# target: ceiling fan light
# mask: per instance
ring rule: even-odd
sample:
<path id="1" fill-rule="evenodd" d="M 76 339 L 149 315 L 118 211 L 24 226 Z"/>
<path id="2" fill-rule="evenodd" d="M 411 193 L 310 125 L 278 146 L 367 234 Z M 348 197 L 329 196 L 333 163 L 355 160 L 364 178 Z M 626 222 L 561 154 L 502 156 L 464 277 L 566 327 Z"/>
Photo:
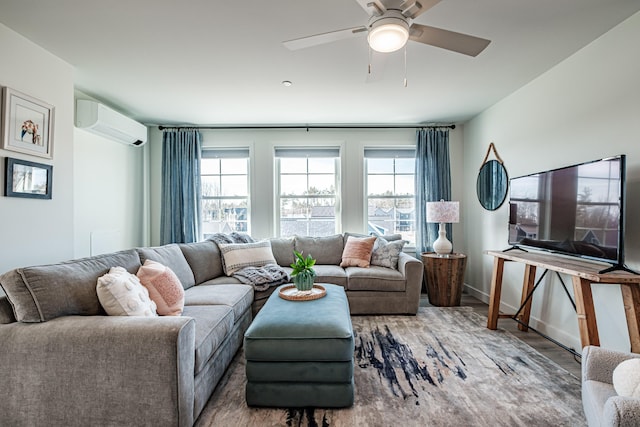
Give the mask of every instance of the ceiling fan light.
<path id="1" fill-rule="evenodd" d="M 389 23 L 385 23 L 377 21 L 381 23 L 372 27 L 368 35 L 368 43 L 373 50 L 384 53 L 393 52 L 398 50 L 405 46 L 408 40 L 409 36 L 408 26 L 406 22 L 399 20 L 394 20 L 397 22 Z"/>

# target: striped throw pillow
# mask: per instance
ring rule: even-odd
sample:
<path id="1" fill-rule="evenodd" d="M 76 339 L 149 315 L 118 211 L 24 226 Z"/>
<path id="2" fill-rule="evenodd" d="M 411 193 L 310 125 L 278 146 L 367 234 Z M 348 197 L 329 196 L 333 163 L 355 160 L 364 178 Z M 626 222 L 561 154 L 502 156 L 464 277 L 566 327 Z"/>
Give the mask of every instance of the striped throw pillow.
<path id="1" fill-rule="evenodd" d="M 232 243 L 228 244 L 218 243 L 224 262 L 224 270 L 226 275 L 230 276 L 237 271 L 245 267 L 251 266 L 256 267 L 261 267 L 268 264 L 276 264 L 274 256 L 272 252 L 270 241 L 266 240 L 253 243 Z"/>

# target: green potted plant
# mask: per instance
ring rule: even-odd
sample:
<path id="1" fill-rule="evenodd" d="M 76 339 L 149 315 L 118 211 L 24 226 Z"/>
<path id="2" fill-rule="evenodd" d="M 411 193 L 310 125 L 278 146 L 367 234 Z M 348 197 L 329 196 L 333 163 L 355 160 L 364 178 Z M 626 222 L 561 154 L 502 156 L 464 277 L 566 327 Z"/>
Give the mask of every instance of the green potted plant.
<path id="1" fill-rule="evenodd" d="M 298 291 L 309 291 L 313 288 L 313 284 L 316 276 L 316 273 L 313 267 L 317 261 L 310 255 L 305 258 L 301 253 L 294 250 L 295 262 L 290 265 L 293 269 L 291 275 Z"/>

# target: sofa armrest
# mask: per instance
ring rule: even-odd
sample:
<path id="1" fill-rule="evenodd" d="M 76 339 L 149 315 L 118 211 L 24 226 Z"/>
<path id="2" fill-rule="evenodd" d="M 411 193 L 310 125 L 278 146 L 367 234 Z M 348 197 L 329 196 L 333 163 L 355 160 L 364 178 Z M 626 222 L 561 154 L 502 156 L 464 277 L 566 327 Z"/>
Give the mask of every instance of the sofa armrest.
<path id="1" fill-rule="evenodd" d="M 631 358 L 639 358 L 640 354 L 629 353 L 616 351 L 595 346 L 587 346 L 583 348 L 582 357 L 582 381 L 592 380 L 610 384 L 612 383 L 613 370 L 622 362 Z"/>
<path id="2" fill-rule="evenodd" d="M 601 422 L 601 426 L 632 427 L 640 426 L 640 399 L 618 396 L 613 396 L 608 399 L 604 406 L 603 416 Z"/>
<path id="3" fill-rule="evenodd" d="M 406 253 L 402 252 L 401 251 L 398 262 L 398 270 L 404 275 L 406 282 L 406 290 L 408 305 L 407 309 L 409 314 L 416 314 L 420 303 L 420 296 L 422 288 L 422 283 L 424 271 L 424 267 L 422 261 Z"/>
<path id="4" fill-rule="evenodd" d="M 0 410 L 7 425 L 64 425 L 68 426 L 117 425 L 189 426 L 193 425 L 195 342 L 195 322 L 190 317 L 155 317 L 66 316 L 46 322 L 34 324 L 14 323 L 0 326 L 0 388 L 4 396 L 0 399 Z"/>

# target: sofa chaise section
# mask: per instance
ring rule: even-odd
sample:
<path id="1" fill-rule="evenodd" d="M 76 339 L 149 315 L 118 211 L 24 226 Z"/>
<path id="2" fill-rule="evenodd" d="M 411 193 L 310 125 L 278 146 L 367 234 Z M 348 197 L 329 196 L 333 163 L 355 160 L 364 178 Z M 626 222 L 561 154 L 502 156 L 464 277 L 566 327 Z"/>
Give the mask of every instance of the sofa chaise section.
<path id="1" fill-rule="evenodd" d="M 192 426 L 242 342 L 243 336 L 251 321 L 252 286 L 243 285 L 199 286 L 198 280 L 205 280 L 212 272 L 201 265 L 194 272 L 184 253 L 189 253 L 191 263 L 211 255 L 212 243 L 185 248 L 178 245 L 136 249 L 49 265 L 15 269 L 0 276 L 0 282 L 8 297 L 0 297 L 0 384 L 4 396 L 0 401 L 1 422 L 14 426 L 50 425 L 83 426 L 89 425 Z M 185 288 L 185 306 L 182 316 L 136 317 L 106 315 L 96 294 L 97 279 L 115 266 L 121 266 L 134 275 L 146 259 L 163 263 L 174 271 Z"/>

